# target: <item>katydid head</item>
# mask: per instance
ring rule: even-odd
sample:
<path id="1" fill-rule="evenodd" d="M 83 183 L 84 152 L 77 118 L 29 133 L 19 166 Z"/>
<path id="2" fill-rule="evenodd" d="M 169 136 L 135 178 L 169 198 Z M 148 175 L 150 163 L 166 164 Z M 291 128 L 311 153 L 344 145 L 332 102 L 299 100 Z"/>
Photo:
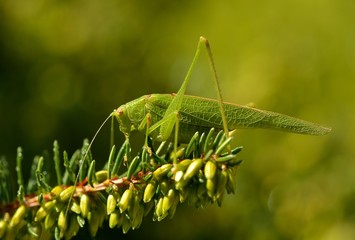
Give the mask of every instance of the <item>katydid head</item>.
<path id="1" fill-rule="evenodd" d="M 130 134 L 131 128 L 131 122 L 129 118 L 127 113 L 127 109 L 125 105 L 123 105 L 113 111 L 112 116 L 114 116 L 118 122 L 120 131 L 126 136 L 127 136 Z"/>
<path id="2" fill-rule="evenodd" d="M 142 123 L 145 119 L 146 118 L 145 103 L 146 96 L 144 96 L 139 98 L 120 106 L 119 108 L 115 109 L 111 115 L 115 117 L 117 120 L 119 124 L 120 131 L 126 136 L 128 136 L 132 130 L 139 130 L 140 127 Z"/>

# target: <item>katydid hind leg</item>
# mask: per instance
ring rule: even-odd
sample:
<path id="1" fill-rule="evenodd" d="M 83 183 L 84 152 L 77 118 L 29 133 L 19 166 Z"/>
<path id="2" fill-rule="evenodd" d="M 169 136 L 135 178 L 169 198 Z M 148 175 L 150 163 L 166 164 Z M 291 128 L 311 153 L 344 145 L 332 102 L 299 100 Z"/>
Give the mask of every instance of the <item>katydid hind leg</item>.
<path id="1" fill-rule="evenodd" d="M 207 39 L 203 37 L 200 37 L 200 41 L 203 41 L 205 44 L 206 50 L 208 57 L 210 65 L 210 67 L 212 71 L 213 78 L 218 99 L 220 111 L 222 117 L 223 125 L 223 129 L 225 133 L 226 137 L 228 137 L 228 124 L 225 112 L 222 95 L 218 77 L 214 61 L 210 45 Z"/>
<path id="2" fill-rule="evenodd" d="M 167 140 L 171 134 L 173 129 L 176 122 L 179 118 L 173 118 L 175 117 L 167 118 L 174 112 L 179 113 L 183 100 L 186 91 L 187 85 L 191 77 L 192 71 L 194 69 L 200 54 L 202 46 L 205 45 L 206 50 L 212 72 L 219 103 L 220 111 L 222 118 L 223 124 L 223 128 L 227 137 L 228 133 L 228 126 L 224 108 L 223 101 L 216 69 L 211 50 L 208 40 L 204 37 L 201 36 L 199 40 L 195 55 L 180 89 L 175 96 L 168 107 L 164 115 L 163 119 L 168 119 L 162 123 L 160 127 L 160 136 L 162 140 Z"/>

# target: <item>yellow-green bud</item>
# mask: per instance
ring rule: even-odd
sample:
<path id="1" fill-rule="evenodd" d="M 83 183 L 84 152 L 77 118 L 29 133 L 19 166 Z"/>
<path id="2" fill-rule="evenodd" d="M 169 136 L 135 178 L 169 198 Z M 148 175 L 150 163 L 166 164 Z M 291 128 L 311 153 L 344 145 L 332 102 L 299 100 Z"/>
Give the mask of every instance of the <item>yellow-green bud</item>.
<path id="1" fill-rule="evenodd" d="M 228 168 L 230 169 L 227 169 L 228 175 L 228 180 L 226 186 L 227 192 L 229 193 L 233 193 L 234 195 L 236 187 L 236 182 L 234 174 L 232 169 Z"/>
<path id="2" fill-rule="evenodd" d="M 181 169 L 181 171 L 177 171 L 174 176 L 174 180 L 177 182 L 180 182 L 183 178 L 184 173 Z"/>
<path id="3" fill-rule="evenodd" d="M 157 207 L 156 205 L 156 210 L 155 214 L 157 218 L 158 221 L 162 221 L 168 214 L 168 212 L 164 212 L 163 207 L 163 203 L 164 197 L 161 197 L 158 202 Z"/>
<path id="4" fill-rule="evenodd" d="M 203 160 L 201 159 L 194 159 L 188 167 L 185 173 L 183 179 L 186 180 L 184 181 L 189 180 L 196 175 L 202 166 L 203 164 Z"/>
<path id="5" fill-rule="evenodd" d="M 117 208 L 115 211 L 110 214 L 109 221 L 109 226 L 111 229 L 117 226 L 118 227 L 120 227 L 122 224 L 123 220 L 123 216 Z"/>
<path id="6" fill-rule="evenodd" d="M 47 230 L 51 229 L 56 221 L 58 213 L 59 212 L 53 211 L 51 211 L 46 217 L 44 223 L 45 229 Z"/>
<path id="7" fill-rule="evenodd" d="M 132 228 L 133 230 L 139 228 L 139 227 L 142 222 L 144 213 L 144 209 L 143 206 L 140 206 L 133 220 L 132 221 Z"/>
<path id="8" fill-rule="evenodd" d="M 100 221 L 100 217 L 98 215 L 97 211 L 93 209 L 92 211 L 88 213 L 88 218 L 89 230 L 92 237 L 95 237 L 98 229 L 99 227 Z"/>
<path id="9" fill-rule="evenodd" d="M 212 179 L 207 179 L 206 184 L 207 193 L 210 198 L 213 199 L 213 198 L 215 194 L 216 182 L 216 178 Z"/>
<path id="10" fill-rule="evenodd" d="M 82 217 L 86 218 L 87 217 L 90 210 L 90 200 L 88 195 L 84 194 L 83 193 L 80 197 L 80 205 L 81 213 Z"/>
<path id="11" fill-rule="evenodd" d="M 213 161 L 207 161 L 206 165 L 205 163 L 204 171 L 205 177 L 208 179 L 213 179 L 215 176 L 217 168 L 216 163 Z"/>
<path id="12" fill-rule="evenodd" d="M 126 234 L 130 229 L 132 225 L 130 220 L 125 217 L 123 218 L 122 229 L 123 233 Z"/>
<path id="13" fill-rule="evenodd" d="M 62 191 L 59 195 L 59 199 L 61 202 L 65 202 L 69 200 L 69 199 L 73 194 L 75 190 L 75 186 L 71 186 L 67 188 Z"/>
<path id="14" fill-rule="evenodd" d="M 130 189 L 126 189 L 121 198 L 119 204 L 119 206 L 121 213 L 125 211 L 128 207 L 130 203 L 131 197 L 132 199 L 133 191 Z"/>
<path id="15" fill-rule="evenodd" d="M 9 226 L 11 227 L 11 228 L 16 226 L 22 221 L 24 217 L 26 212 L 26 208 L 25 205 L 20 205 L 22 206 L 18 207 L 15 213 L 11 219 Z"/>
<path id="16" fill-rule="evenodd" d="M 163 179 L 165 180 L 161 180 L 160 183 L 159 187 L 160 191 L 163 195 L 166 195 L 170 188 L 170 181 L 167 179 Z"/>
<path id="17" fill-rule="evenodd" d="M 179 197 L 176 193 L 175 195 L 176 195 L 173 203 L 168 212 L 168 215 L 170 219 L 172 219 L 175 213 L 177 206 L 179 202 Z"/>
<path id="18" fill-rule="evenodd" d="M 52 197 L 55 198 L 59 196 L 63 190 L 64 189 L 60 186 L 57 186 L 53 188 L 50 193 L 51 193 Z"/>
<path id="19" fill-rule="evenodd" d="M 192 160 L 190 159 L 185 159 L 181 161 L 177 164 L 176 163 L 176 167 L 178 170 L 185 171 L 190 164 L 191 164 Z"/>
<path id="20" fill-rule="evenodd" d="M 70 210 L 71 208 L 71 211 L 77 214 L 80 214 L 81 213 L 81 209 L 79 204 L 74 200 L 72 200 L 71 206 Z"/>
<path id="21" fill-rule="evenodd" d="M 42 220 L 45 216 L 46 218 L 47 212 L 47 211 L 44 207 L 40 207 L 37 211 L 35 216 L 34 221 L 37 221 L 35 222 Z"/>
<path id="22" fill-rule="evenodd" d="M 0 220 L 0 238 L 2 238 L 5 234 L 7 229 L 7 225 L 8 225 L 6 221 L 2 220 Z"/>
<path id="23" fill-rule="evenodd" d="M 168 211 L 174 202 L 175 198 L 175 191 L 174 189 L 170 189 L 167 194 L 163 199 L 162 206 L 162 215 L 165 215 Z"/>
<path id="24" fill-rule="evenodd" d="M 217 183 L 216 196 L 219 207 L 220 206 L 222 202 L 224 193 L 225 192 L 225 188 L 228 178 L 228 174 L 226 170 L 223 170 L 219 172 L 218 177 Z"/>
<path id="25" fill-rule="evenodd" d="M 129 216 L 131 220 L 135 218 L 135 216 L 137 213 L 139 209 L 140 205 L 140 199 L 138 195 L 139 194 L 134 193 L 131 199 L 131 201 L 129 205 L 128 206 L 128 216 Z"/>
<path id="26" fill-rule="evenodd" d="M 68 225 L 67 220 L 68 220 L 66 214 L 65 215 L 65 210 L 63 210 L 59 213 L 58 220 L 58 224 L 57 222 L 60 232 L 64 234 L 66 230 Z"/>
<path id="27" fill-rule="evenodd" d="M 143 198 L 143 202 L 148 203 L 146 202 L 150 202 L 152 198 L 155 194 L 157 186 L 157 183 L 153 180 L 154 181 L 150 181 L 146 186 L 144 192 Z"/>
<path id="28" fill-rule="evenodd" d="M 46 202 L 43 206 L 38 209 L 35 216 L 34 221 L 39 221 L 43 219 L 50 211 L 55 205 L 56 201 L 57 200 L 51 200 L 53 201 Z"/>
<path id="29" fill-rule="evenodd" d="M 96 180 L 99 184 L 100 183 L 106 180 L 107 179 L 108 171 L 106 170 L 102 170 L 98 171 L 95 173 Z"/>
<path id="30" fill-rule="evenodd" d="M 78 222 L 77 219 L 76 215 L 72 215 L 70 218 L 70 222 L 69 227 L 65 233 L 64 235 L 65 239 L 70 239 L 74 237 L 78 232 L 80 227 Z"/>
<path id="31" fill-rule="evenodd" d="M 110 194 L 107 199 L 107 215 L 109 215 L 115 210 L 117 203 L 117 201 L 115 197 L 111 194 Z"/>
<path id="32" fill-rule="evenodd" d="M 158 179 L 159 179 L 164 176 L 170 171 L 173 166 L 172 164 L 168 163 L 166 164 L 165 164 L 160 167 L 153 172 L 153 178 Z"/>

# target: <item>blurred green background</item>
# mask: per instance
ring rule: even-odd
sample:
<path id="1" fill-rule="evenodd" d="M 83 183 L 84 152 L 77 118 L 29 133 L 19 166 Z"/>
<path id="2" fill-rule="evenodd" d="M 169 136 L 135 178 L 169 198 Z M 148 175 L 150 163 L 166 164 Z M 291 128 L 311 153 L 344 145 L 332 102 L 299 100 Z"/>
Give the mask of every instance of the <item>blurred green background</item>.
<path id="1" fill-rule="evenodd" d="M 239 168 L 237 194 L 226 197 L 222 207 L 211 206 L 197 211 L 190 207 L 179 207 L 174 219 L 158 223 L 146 218 L 139 230 L 131 231 L 124 238 L 188 239 L 355 239 L 355 164 L 354 160 L 355 86 L 355 0 L 293 1 L 274 0 L 228 1 L 91 1 L 42 1 L 6 1 L 0 1 L 0 153 L 9 159 L 13 168 L 17 145 L 23 146 L 26 161 L 30 162 L 35 154 L 41 154 L 43 149 L 51 150 L 54 138 L 59 141 L 61 148 L 71 152 L 80 147 L 83 139 L 92 137 L 99 126 L 113 109 L 144 94 L 177 92 L 194 54 L 199 35 L 204 35 L 210 40 L 225 101 L 242 104 L 255 103 L 256 107 L 284 113 L 331 126 L 333 130 L 329 136 L 315 137 L 263 130 L 240 130 L 236 143 L 245 146 L 241 156 L 245 163 Z M 188 88 L 188 94 L 211 97 L 215 95 L 206 56 L 203 53 Z M 106 161 L 109 149 L 109 126 L 105 127 L 92 148 L 97 160 Z M 99 231 L 98 239 L 118 239 L 122 232 L 106 230 Z"/>

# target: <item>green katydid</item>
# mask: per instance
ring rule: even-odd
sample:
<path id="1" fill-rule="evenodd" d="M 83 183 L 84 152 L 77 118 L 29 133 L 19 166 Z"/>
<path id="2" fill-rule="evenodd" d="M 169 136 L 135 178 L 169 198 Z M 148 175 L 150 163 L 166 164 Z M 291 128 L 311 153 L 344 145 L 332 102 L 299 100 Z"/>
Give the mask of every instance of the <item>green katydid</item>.
<path id="1" fill-rule="evenodd" d="M 120 129 L 128 138 L 131 131 L 135 130 L 139 130 L 149 134 L 154 140 L 163 141 L 170 139 L 180 143 L 187 143 L 192 136 L 196 131 L 203 132 L 208 132 L 210 128 L 223 129 L 226 133 L 230 130 L 241 128 L 267 128 L 302 134 L 315 135 L 324 135 L 331 131 L 331 129 L 320 125 L 278 113 L 258 109 L 250 107 L 223 102 L 218 84 L 218 80 L 210 48 L 207 40 L 203 37 L 201 37 L 192 63 L 185 79 L 180 89 L 177 94 L 156 94 L 146 95 L 125 104 L 116 109 L 111 115 L 116 117 L 119 123 Z M 190 78 L 191 72 L 198 58 L 202 44 L 205 44 L 213 73 L 219 100 L 217 100 L 185 95 L 186 86 Z M 179 127 L 175 129 L 178 133 L 173 140 L 171 137 L 174 125 L 178 123 Z"/>

